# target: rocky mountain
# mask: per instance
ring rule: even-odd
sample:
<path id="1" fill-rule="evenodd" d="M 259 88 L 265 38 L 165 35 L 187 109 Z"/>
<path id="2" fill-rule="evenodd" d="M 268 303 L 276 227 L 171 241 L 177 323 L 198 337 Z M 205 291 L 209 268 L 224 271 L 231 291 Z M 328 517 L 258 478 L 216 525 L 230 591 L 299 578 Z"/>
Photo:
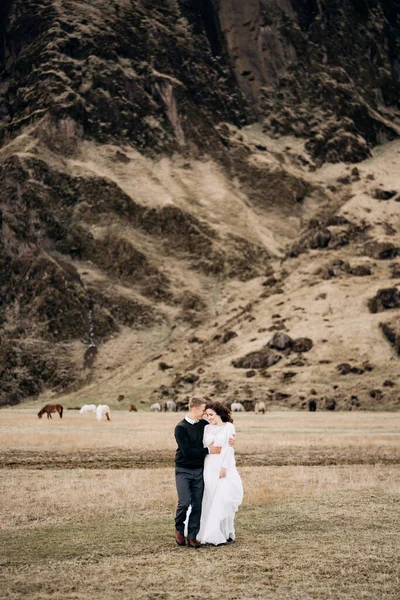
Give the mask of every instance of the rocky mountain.
<path id="1" fill-rule="evenodd" d="M 270 406 L 303 407 L 314 397 L 321 408 L 398 408 L 399 307 L 400 247 L 400 104 L 400 2 L 392 0 L 165 0 L 7 0 L 0 9 L 0 192 L 1 196 L 0 279 L 0 403 L 17 404 L 26 398 L 58 396 L 71 405 L 89 399 L 111 402 L 122 394 L 125 403 L 184 398 L 195 392 L 245 401 L 263 398 Z"/>

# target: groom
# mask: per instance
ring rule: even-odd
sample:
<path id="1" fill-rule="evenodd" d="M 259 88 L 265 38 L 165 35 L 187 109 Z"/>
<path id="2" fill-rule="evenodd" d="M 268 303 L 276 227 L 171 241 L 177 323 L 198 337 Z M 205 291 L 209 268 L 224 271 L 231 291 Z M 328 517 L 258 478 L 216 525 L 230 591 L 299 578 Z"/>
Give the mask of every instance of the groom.
<path id="1" fill-rule="evenodd" d="M 208 453 L 217 454 L 221 453 L 221 447 L 215 446 L 213 441 L 208 448 L 203 448 L 203 435 L 204 429 L 208 422 L 202 418 L 205 411 L 207 400 L 202 397 L 192 397 L 189 402 L 189 412 L 184 419 L 175 426 L 175 438 L 178 446 L 175 458 L 175 469 L 176 485 L 178 496 L 178 503 L 175 520 L 175 538 L 178 545 L 183 546 L 187 543 L 184 536 L 184 524 L 189 506 L 191 506 L 191 511 L 188 522 L 188 529 L 187 542 L 189 547 L 199 548 L 200 544 L 196 539 L 199 530 L 204 487 L 203 474 L 204 459 Z M 234 446 L 234 439 L 230 438 L 229 444 Z"/>

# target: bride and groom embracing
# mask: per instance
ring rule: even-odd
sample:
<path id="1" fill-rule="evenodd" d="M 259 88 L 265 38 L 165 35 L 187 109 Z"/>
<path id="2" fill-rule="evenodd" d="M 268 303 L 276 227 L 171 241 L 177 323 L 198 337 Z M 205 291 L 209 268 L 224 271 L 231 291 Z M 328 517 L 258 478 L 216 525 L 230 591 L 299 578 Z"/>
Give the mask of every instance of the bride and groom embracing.
<path id="1" fill-rule="evenodd" d="M 243 497 L 242 481 L 236 468 L 233 446 L 235 442 L 235 428 L 228 408 L 217 402 L 211 402 L 208 398 L 194 397 L 189 400 L 189 414 L 175 427 L 175 438 L 178 446 L 175 458 L 175 471 L 178 500 L 175 522 L 175 538 L 178 545 L 182 546 L 186 545 L 185 534 L 188 546 L 196 548 L 207 543 L 216 545 L 228 543 L 235 539 L 234 518 Z"/>

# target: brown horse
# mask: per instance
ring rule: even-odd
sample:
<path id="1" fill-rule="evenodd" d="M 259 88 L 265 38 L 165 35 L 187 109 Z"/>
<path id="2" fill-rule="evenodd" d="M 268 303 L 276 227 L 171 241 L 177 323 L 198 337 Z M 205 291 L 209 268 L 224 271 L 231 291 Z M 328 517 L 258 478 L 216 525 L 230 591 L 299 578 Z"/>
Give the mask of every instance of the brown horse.
<path id="1" fill-rule="evenodd" d="M 47 414 L 47 418 L 52 418 L 51 413 L 55 413 L 57 412 L 60 416 L 60 418 L 62 418 L 63 412 L 63 406 L 59 404 L 52 405 L 50 404 L 46 404 L 39 412 L 37 417 L 42 418 L 42 416 L 45 412 Z"/>

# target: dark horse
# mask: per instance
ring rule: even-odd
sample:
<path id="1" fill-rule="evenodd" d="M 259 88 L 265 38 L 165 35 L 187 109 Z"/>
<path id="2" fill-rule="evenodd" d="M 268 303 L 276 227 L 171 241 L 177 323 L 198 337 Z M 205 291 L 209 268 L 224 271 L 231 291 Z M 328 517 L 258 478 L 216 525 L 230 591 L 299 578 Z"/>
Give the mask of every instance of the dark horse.
<path id="1" fill-rule="evenodd" d="M 42 418 L 42 416 L 45 412 L 47 414 L 47 418 L 52 418 L 51 413 L 53 413 L 57 412 L 60 416 L 60 418 L 62 418 L 63 412 L 63 406 L 58 404 L 53 405 L 49 404 L 46 404 L 39 412 L 37 417 Z"/>

